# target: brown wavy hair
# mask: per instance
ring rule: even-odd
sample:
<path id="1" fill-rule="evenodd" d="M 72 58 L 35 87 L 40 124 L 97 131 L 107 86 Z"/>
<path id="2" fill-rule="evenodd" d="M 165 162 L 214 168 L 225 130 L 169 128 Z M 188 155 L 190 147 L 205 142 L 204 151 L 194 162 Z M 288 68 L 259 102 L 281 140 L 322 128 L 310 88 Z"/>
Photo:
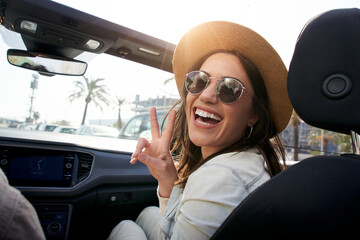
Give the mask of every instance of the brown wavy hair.
<path id="1" fill-rule="evenodd" d="M 201 63 L 208 57 L 216 53 L 221 52 L 232 54 L 238 57 L 251 81 L 252 86 L 254 90 L 253 103 L 253 108 L 258 117 L 257 123 L 253 126 L 253 130 L 249 138 L 241 138 L 240 140 L 205 159 L 202 159 L 201 148 L 193 144 L 189 137 L 185 111 L 187 91 L 183 87 L 182 98 L 174 107 L 179 106 L 176 117 L 173 134 L 173 143 L 171 152 L 174 153 L 178 161 L 177 168 L 179 179 L 175 184 L 184 187 L 190 174 L 196 170 L 206 162 L 215 156 L 223 153 L 232 151 L 239 152 L 255 147 L 262 153 L 266 163 L 268 171 L 271 177 L 282 171 L 282 166 L 279 161 L 281 157 L 285 167 L 285 152 L 282 142 L 270 113 L 269 106 L 268 96 L 265 84 L 261 75 L 255 66 L 248 60 L 237 52 L 227 51 L 217 51 L 206 56 Z M 249 129 L 245 129 L 244 137 L 249 135 Z M 199 69 L 201 64 L 197 64 L 193 69 Z"/>

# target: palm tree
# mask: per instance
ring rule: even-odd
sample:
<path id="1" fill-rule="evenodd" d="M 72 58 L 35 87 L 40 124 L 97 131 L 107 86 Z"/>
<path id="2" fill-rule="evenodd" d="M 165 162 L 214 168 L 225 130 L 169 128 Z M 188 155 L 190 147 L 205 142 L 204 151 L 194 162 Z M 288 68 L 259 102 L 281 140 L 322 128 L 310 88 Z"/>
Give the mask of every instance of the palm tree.
<path id="1" fill-rule="evenodd" d="M 122 105 L 125 101 L 125 99 L 123 99 L 117 96 L 116 99 L 115 103 L 118 109 L 118 113 L 117 128 L 120 130 L 122 126 L 121 117 L 121 107 Z"/>
<path id="2" fill-rule="evenodd" d="M 293 125 L 294 133 L 294 150 L 293 159 L 294 161 L 298 161 L 300 159 L 298 158 L 299 152 L 299 133 L 300 119 L 298 115 L 294 110 L 290 120 L 290 124 Z"/>
<path id="3" fill-rule="evenodd" d="M 105 85 L 101 85 L 100 82 L 106 79 L 102 78 L 98 78 L 94 80 L 92 79 L 89 80 L 87 77 L 83 76 L 84 81 L 85 79 L 85 85 L 83 81 L 79 80 L 74 81 L 75 89 L 69 96 L 68 98 L 71 102 L 75 100 L 76 99 L 85 98 L 85 105 L 82 122 L 81 124 L 82 126 L 85 122 L 87 111 L 88 106 L 90 102 L 92 102 L 98 107 L 102 110 L 101 102 L 107 105 L 111 104 L 110 103 L 108 99 L 109 95 L 108 90 Z"/>
<path id="4" fill-rule="evenodd" d="M 165 85 L 175 79 L 175 77 L 173 76 L 165 80 L 164 81 L 164 85 Z"/>

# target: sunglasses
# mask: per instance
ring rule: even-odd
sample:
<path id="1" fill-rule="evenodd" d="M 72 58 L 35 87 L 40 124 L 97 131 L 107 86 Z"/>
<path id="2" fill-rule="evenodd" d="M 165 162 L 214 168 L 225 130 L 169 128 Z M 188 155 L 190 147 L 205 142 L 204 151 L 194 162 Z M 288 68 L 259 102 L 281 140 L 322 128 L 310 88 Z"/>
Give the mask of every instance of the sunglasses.
<path id="1" fill-rule="evenodd" d="M 243 90 L 247 91 L 243 84 L 238 79 L 230 77 L 225 77 L 221 79 L 217 82 L 216 92 L 218 97 L 222 102 L 226 104 L 230 104 L 235 102 L 242 96 Z M 207 76 L 209 75 L 202 71 L 193 71 L 187 74 L 186 73 L 185 86 L 186 90 L 191 94 L 194 95 L 200 94 L 207 86 L 211 78 L 215 79 L 217 78 Z"/>

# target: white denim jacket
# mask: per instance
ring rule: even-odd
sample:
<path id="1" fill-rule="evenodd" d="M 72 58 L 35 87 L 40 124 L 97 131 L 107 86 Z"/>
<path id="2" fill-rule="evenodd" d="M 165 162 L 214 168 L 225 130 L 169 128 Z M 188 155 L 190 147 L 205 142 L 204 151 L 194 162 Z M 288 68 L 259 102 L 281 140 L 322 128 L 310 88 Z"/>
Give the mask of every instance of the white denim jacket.
<path id="1" fill-rule="evenodd" d="M 187 183 L 183 190 L 175 186 L 172 191 L 169 199 L 159 197 L 160 205 L 160 211 L 163 216 L 161 222 L 160 231 L 161 239 L 187 239 L 192 240 L 209 239 L 238 204 L 251 192 L 270 178 L 268 173 L 265 168 L 265 162 L 263 157 L 257 149 L 254 148 L 240 153 L 232 152 L 219 155 L 210 160 L 189 176 Z"/>

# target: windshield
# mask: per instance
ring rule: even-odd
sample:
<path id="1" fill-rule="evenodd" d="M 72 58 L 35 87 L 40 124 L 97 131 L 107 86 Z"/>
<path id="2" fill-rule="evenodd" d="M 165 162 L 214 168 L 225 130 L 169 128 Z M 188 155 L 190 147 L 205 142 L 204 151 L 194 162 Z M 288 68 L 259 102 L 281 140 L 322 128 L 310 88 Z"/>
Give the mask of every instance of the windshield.
<path id="1" fill-rule="evenodd" d="M 53 134 L 79 134 L 80 126 L 94 126 L 93 131 L 87 130 L 89 137 L 107 137 L 135 139 L 150 135 L 147 115 L 140 115 L 148 112 L 149 106 L 155 106 L 159 109 L 169 109 L 179 98 L 173 74 L 165 71 L 106 54 L 83 54 L 75 59 L 88 62 L 88 67 L 84 76 L 77 77 L 57 75 L 50 77 L 41 75 L 36 72 L 13 66 L 8 63 L 6 53 L 9 48 L 26 49 L 19 35 L 0 26 L 0 66 L 1 72 L 0 105 L 0 128 L 18 128 L 24 131 L 47 131 Z M 315 1 L 260 1 L 174 1 L 105 1 L 99 6 L 95 7 L 87 1 L 57 0 L 61 3 L 166 41 L 176 44 L 185 32 L 199 23 L 212 20 L 225 20 L 240 23 L 253 29 L 265 37 L 279 53 L 288 68 L 297 37 L 308 20 L 325 11 L 336 8 L 360 7 L 359 0 Z M 289 124 L 281 136 L 287 148 L 287 153 L 290 160 L 298 160 L 310 155 L 346 152 L 351 152 L 351 144 L 348 136 L 313 128 L 294 115 Z M 93 83 L 101 90 L 94 100 L 86 105 L 85 92 L 80 92 L 86 83 Z M 98 126 L 108 127 L 106 130 Z"/>

